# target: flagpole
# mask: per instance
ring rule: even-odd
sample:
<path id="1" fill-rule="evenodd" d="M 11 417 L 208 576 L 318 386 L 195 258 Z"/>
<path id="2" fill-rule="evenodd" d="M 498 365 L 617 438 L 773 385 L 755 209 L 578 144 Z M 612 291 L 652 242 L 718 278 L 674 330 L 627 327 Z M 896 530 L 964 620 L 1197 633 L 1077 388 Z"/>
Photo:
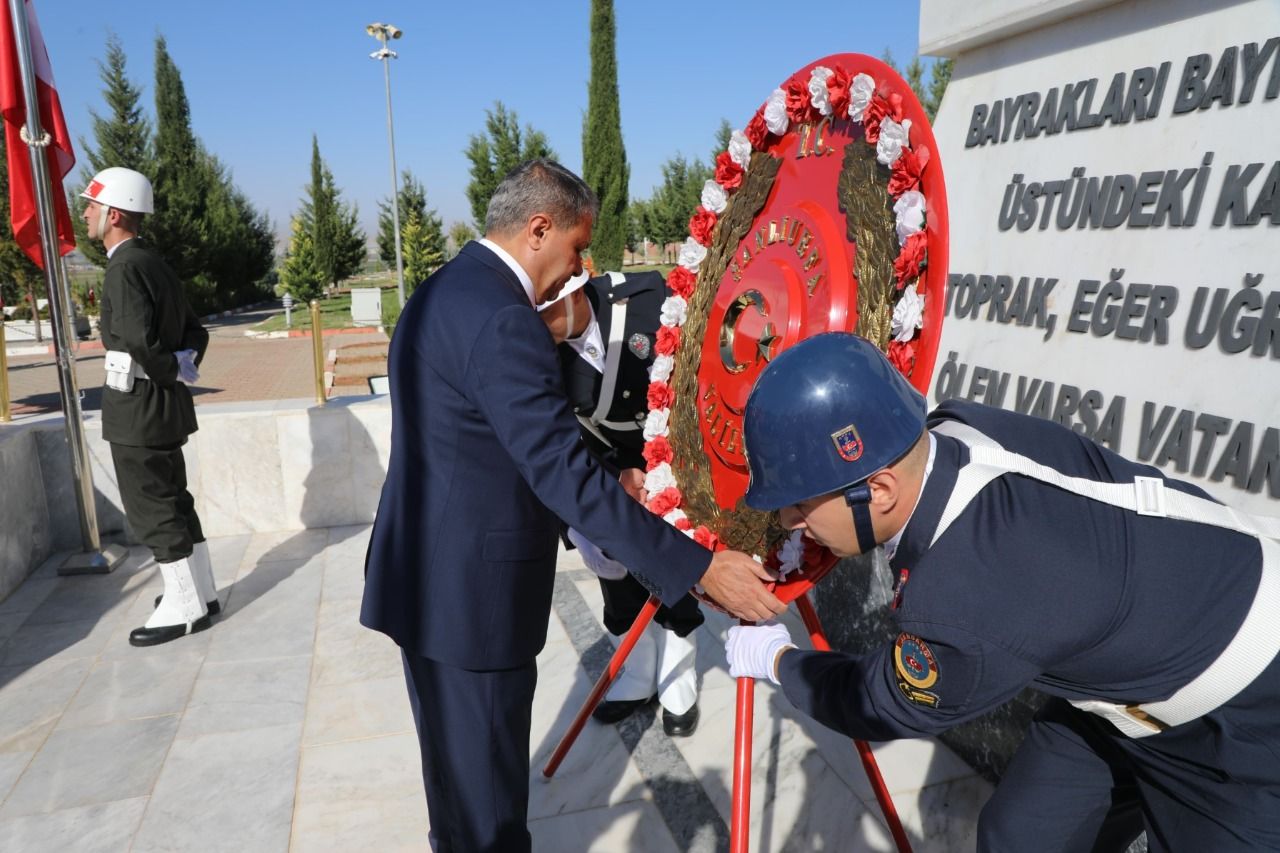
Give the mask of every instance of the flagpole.
<path id="1" fill-rule="evenodd" d="M 44 270 L 48 294 L 66 435 L 71 454 L 71 465 L 84 553 L 72 555 L 57 571 L 61 574 L 107 573 L 116 567 L 125 554 L 123 549 L 115 545 L 104 552 L 101 547 L 94 500 L 94 491 L 68 329 L 70 297 L 60 258 L 46 148 L 50 140 L 42 130 L 34 68 L 31 56 L 28 23 L 24 0 L 8 0 L 26 107 L 24 140 L 27 144 L 32 169 Z"/>

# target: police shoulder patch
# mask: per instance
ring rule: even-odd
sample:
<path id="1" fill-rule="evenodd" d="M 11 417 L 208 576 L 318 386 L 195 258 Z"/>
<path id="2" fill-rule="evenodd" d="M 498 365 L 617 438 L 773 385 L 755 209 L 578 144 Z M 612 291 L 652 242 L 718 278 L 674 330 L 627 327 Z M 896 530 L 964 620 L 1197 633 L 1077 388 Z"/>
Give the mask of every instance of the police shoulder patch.
<path id="1" fill-rule="evenodd" d="M 651 342 L 648 336 L 637 331 L 628 338 L 628 346 L 632 353 L 639 358 L 643 359 L 647 358 L 651 350 Z"/>
<path id="2" fill-rule="evenodd" d="M 932 651 L 924 640 L 914 635 L 903 632 L 899 634 L 893 651 L 897 685 L 907 699 L 913 703 L 937 709 L 940 703 L 940 697 L 929 689 L 937 683 L 939 676 L 938 664 Z"/>

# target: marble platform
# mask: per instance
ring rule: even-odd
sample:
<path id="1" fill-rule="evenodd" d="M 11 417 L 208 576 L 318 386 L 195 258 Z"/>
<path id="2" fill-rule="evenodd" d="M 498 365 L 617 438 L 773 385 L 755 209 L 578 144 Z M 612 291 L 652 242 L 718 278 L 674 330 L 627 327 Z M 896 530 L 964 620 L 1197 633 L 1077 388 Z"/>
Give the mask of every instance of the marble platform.
<path id="1" fill-rule="evenodd" d="M 211 548 L 224 612 L 210 630 L 158 648 L 136 649 L 127 644 L 127 631 L 143 622 L 161 585 L 152 561 L 136 548 L 125 566 L 108 576 L 58 578 L 53 557 L 0 604 L 0 851 L 384 851 L 424 849 L 428 824 L 416 745 L 396 647 L 357 623 L 367 525 L 212 537 Z M 725 669 L 722 640 L 729 619 L 713 614 L 697 633 L 703 723 L 690 739 L 667 739 L 651 710 L 613 727 L 590 722 L 554 780 L 538 772 L 612 650 L 600 622 L 600 587 L 573 554 L 562 554 L 547 646 L 541 655 L 534 711 L 530 827 L 538 851 L 713 851 L 727 849 L 735 689 Z M 777 690 L 764 683 L 756 687 L 752 803 L 753 851 L 890 851 L 895 849 L 850 742 L 798 715 Z M 976 814 L 990 793 L 990 785 L 936 740 L 913 740 L 875 746 L 875 753 L 916 851 L 972 851 Z"/>

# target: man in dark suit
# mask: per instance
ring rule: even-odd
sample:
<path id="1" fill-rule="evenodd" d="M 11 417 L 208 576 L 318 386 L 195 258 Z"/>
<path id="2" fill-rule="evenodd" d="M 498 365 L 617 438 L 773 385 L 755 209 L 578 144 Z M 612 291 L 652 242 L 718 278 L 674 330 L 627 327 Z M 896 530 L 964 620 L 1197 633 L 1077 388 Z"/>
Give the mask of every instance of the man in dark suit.
<path id="1" fill-rule="evenodd" d="M 138 235 L 143 215 L 153 211 L 152 188 L 146 177 L 132 170 L 113 166 L 98 173 L 81 195 L 87 200 L 84 216 L 90 238 L 101 240 L 108 255 L 101 302 L 100 335 L 106 354 L 107 383 L 102 400 L 103 437 L 110 445 L 125 515 L 137 538 L 151 549 L 164 579 L 164 593 L 146 624 L 130 633 L 130 643 L 139 647 L 168 642 L 210 626 L 210 613 L 218 613 L 218 600 L 205 539 L 187 484 L 182 446 L 197 427 L 192 397 L 186 383 L 195 381 L 209 336 L 191 310 L 175 272 Z"/>
<path id="2" fill-rule="evenodd" d="M 760 620 L 784 609 L 760 582 L 770 575 L 743 553 L 725 551 L 712 555 L 634 502 L 618 483 L 589 458 L 564 393 L 553 340 L 534 309 L 581 271 L 581 255 L 590 242 L 597 200 L 582 180 L 550 160 L 533 160 L 518 167 L 501 182 L 488 207 L 485 239 L 474 242 L 417 288 L 402 315 L 388 355 L 394 432 L 389 468 L 369 546 L 361 622 L 392 637 L 401 647 L 420 743 L 432 833 L 437 850 L 528 850 L 531 843 L 526 824 L 531 703 L 536 680 L 535 658 L 546 640 L 561 518 L 618 557 L 666 603 L 676 603 L 696 582 L 742 618 Z"/>
<path id="3" fill-rule="evenodd" d="M 540 312 L 558 344 L 567 395 L 580 423 L 582 437 L 592 455 L 642 502 L 646 499 L 643 425 L 648 411 L 647 397 L 656 333 L 660 325 L 663 305 L 670 296 L 661 273 L 650 271 L 625 275 L 615 271 L 587 280 L 586 274 L 571 280 L 554 302 L 540 306 Z M 673 606 L 661 606 L 627 658 L 627 663 L 592 716 L 605 724 L 621 721 L 657 697 L 663 709 L 663 730 L 670 736 L 690 736 L 699 722 L 695 632 L 704 620 L 695 598 L 687 594 Z M 567 536 L 579 550 L 584 563 L 599 576 L 603 598 L 605 627 L 617 638 L 626 633 L 650 595 L 627 571 L 572 527 Z"/>

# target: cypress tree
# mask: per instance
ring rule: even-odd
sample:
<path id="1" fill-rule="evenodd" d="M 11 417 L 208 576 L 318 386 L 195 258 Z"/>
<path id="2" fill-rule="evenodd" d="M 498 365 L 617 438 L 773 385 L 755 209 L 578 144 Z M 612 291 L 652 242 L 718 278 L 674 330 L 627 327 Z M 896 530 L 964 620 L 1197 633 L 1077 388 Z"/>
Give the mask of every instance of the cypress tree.
<path id="1" fill-rule="evenodd" d="M 157 36 L 155 54 L 155 100 L 156 112 L 155 165 L 152 179 L 155 198 L 155 213 L 145 221 L 146 235 L 189 289 L 188 295 L 196 305 L 208 308 L 216 307 L 217 301 L 212 282 L 203 278 L 207 231 L 205 219 L 209 184 L 209 170 L 203 167 L 202 154 L 191 127 L 190 108 L 180 73 L 170 56 L 163 36 Z"/>
<path id="2" fill-rule="evenodd" d="M 317 297 L 321 294 L 322 281 L 316 266 L 316 258 L 310 229 L 301 214 L 294 217 L 291 223 L 291 237 L 280 270 L 280 282 L 285 291 L 291 294 L 296 300 L 305 301 Z"/>
<path id="3" fill-rule="evenodd" d="M 514 168 L 522 162 L 541 157 L 556 159 L 557 155 L 550 147 L 546 135 L 526 124 L 522 134 L 516 111 L 510 111 L 498 100 L 493 110 L 486 110 L 486 134 L 473 134 L 464 153 L 471 162 L 471 179 L 466 190 L 477 230 L 482 234 L 489 201 L 501 180 Z"/>
<path id="4" fill-rule="evenodd" d="M 315 270 L 321 281 L 332 287 L 357 272 L 363 263 L 366 255 L 365 236 L 358 226 L 358 209 L 342 201 L 331 172 L 321 157 L 317 138 L 313 133 L 313 145 L 311 165 L 311 178 L 299 216 L 310 235 L 313 248 Z"/>
<path id="5" fill-rule="evenodd" d="M 443 252 L 443 223 L 435 211 L 427 208 L 426 190 L 423 184 L 414 177 L 410 170 L 405 170 L 402 175 L 401 185 L 398 196 L 403 251 L 405 225 L 410 215 L 416 213 L 426 232 L 432 236 L 439 235 L 439 246 Z M 394 269 L 395 263 L 394 219 L 389 201 L 385 199 L 378 202 L 379 212 L 379 227 L 377 242 L 379 257 L 388 268 Z"/>
<path id="6" fill-rule="evenodd" d="M 99 76 L 103 83 L 103 96 L 107 109 L 105 117 L 90 109 L 91 120 L 96 148 L 80 137 L 80 145 L 86 156 L 87 166 L 81 170 L 82 185 L 87 185 L 94 175 L 103 169 L 114 166 L 129 168 L 151 175 L 153 160 L 150 139 L 151 129 L 140 104 L 141 90 L 130 81 L 126 73 L 126 56 L 118 38 L 111 34 L 107 40 L 105 61 L 98 62 Z M 101 266 L 106 262 L 105 251 L 99 242 L 89 240 L 82 214 L 87 201 L 79 197 L 78 188 L 70 191 L 71 210 L 78 248 L 91 263 Z"/>
<path id="7" fill-rule="evenodd" d="M 952 76 L 953 60 L 948 58 L 936 60 L 930 70 L 930 78 L 928 88 L 928 97 L 924 104 L 929 120 L 933 122 L 941 105 L 944 94 Z"/>
<path id="8" fill-rule="evenodd" d="M 596 193 L 600 205 L 593 236 L 591 254 L 598 272 L 621 269 L 626 239 L 626 214 L 629 174 L 621 131 L 615 43 L 616 27 L 612 0 L 592 0 L 590 31 L 591 72 L 586 123 L 583 136 L 583 179 Z"/>

